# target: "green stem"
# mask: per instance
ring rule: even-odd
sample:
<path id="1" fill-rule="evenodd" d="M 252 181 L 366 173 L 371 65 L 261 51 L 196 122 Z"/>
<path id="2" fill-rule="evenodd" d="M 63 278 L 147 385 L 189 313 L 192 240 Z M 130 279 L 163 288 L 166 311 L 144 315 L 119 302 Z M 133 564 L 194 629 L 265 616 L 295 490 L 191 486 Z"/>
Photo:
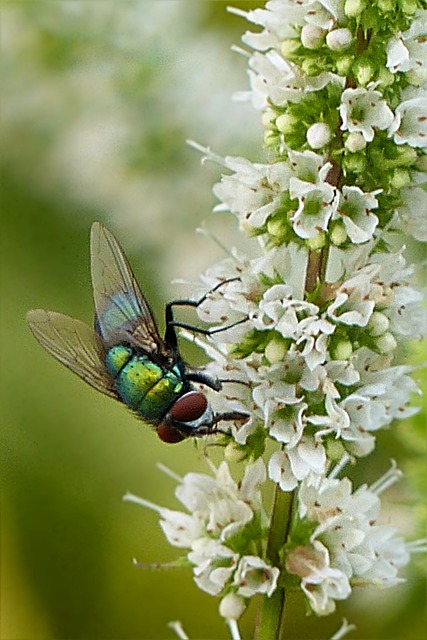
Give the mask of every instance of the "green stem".
<path id="1" fill-rule="evenodd" d="M 294 492 L 285 492 L 280 489 L 279 485 L 276 485 L 274 503 L 266 555 L 271 564 L 280 568 L 280 551 L 287 539 L 289 532 L 291 521 L 292 506 L 294 497 Z M 284 621 L 285 591 L 284 587 L 279 585 L 271 597 L 263 597 L 260 615 L 255 636 L 255 640 L 280 640 L 282 637 L 282 629 Z"/>

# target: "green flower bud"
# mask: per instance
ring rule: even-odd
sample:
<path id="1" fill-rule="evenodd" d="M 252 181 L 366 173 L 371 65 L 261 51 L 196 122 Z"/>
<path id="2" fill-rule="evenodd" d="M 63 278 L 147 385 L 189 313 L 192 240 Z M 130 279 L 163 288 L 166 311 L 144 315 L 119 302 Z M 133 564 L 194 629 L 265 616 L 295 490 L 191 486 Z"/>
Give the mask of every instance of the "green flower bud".
<path id="1" fill-rule="evenodd" d="M 401 0 L 401 7 L 403 12 L 407 15 L 413 15 L 417 9 L 417 4 L 416 0 Z"/>
<path id="2" fill-rule="evenodd" d="M 390 182 L 391 186 L 397 190 L 399 190 L 407 186 L 411 183 L 411 179 L 410 172 L 405 169 L 399 168 L 394 171 Z"/>
<path id="3" fill-rule="evenodd" d="M 276 364 L 283 361 L 288 349 L 286 344 L 280 337 L 276 335 L 269 341 L 265 349 L 265 355 L 268 361 L 272 364 Z"/>
<path id="4" fill-rule="evenodd" d="M 374 71 L 372 65 L 367 62 L 359 62 L 361 63 L 356 63 L 354 71 L 358 82 L 361 86 L 364 86 L 372 79 Z"/>
<path id="5" fill-rule="evenodd" d="M 277 117 L 275 123 L 277 128 L 281 133 L 286 134 L 290 134 L 294 133 L 295 129 L 299 122 L 298 119 L 294 115 L 287 113 L 288 114 L 283 114 Z"/>
<path id="6" fill-rule="evenodd" d="M 366 3 L 365 0 L 346 0 L 344 7 L 344 12 L 346 16 L 351 17 L 359 17 L 363 11 L 366 7 Z"/>
<path id="7" fill-rule="evenodd" d="M 309 249 L 310 250 L 318 250 L 324 247 L 326 243 L 326 235 L 324 231 L 319 231 L 316 236 L 307 239 L 306 241 L 306 245 Z"/>
<path id="8" fill-rule="evenodd" d="M 326 446 L 327 454 L 328 459 L 336 462 L 340 461 L 342 457 L 346 451 L 341 441 L 335 439 L 330 441 L 329 438 L 326 442 Z"/>
<path id="9" fill-rule="evenodd" d="M 351 341 L 347 339 L 339 339 L 333 346 L 330 352 L 333 359 L 336 360 L 347 360 L 351 355 L 353 351 L 353 347 Z"/>
<path id="10" fill-rule="evenodd" d="M 417 161 L 418 155 L 416 149 L 407 145 L 403 145 L 401 146 L 397 146 L 396 150 L 397 156 L 395 162 L 395 166 L 400 166 L 400 167 L 413 165 Z"/>
<path id="11" fill-rule="evenodd" d="M 299 40 L 289 38 L 282 41 L 280 49 L 281 53 L 284 58 L 291 58 L 298 49 L 300 45 Z"/>
<path id="12" fill-rule="evenodd" d="M 396 4 L 395 0 L 377 0 L 378 7 L 381 12 L 385 13 L 390 12 L 395 10 Z"/>
<path id="13" fill-rule="evenodd" d="M 275 132 L 270 130 L 266 130 L 264 134 L 264 143 L 266 147 L 273 146 L 277 143 L 277 133 Z"/>
<path id="14" fill-rule="evenodd" d="M 396 349 L 397 343 L 394 337 L 390 332 L 387 332 L 377 338 L 376 342 L 376 346 L 378 350 L 381 354 L 389 354 Z"/>
<path id="15" fill-rule="evenodd" d="M 339 222 L 335 224 L 331 231 L 329 235 L 330 240 L 334 246 L 339 246 L 346 241 L 348 237 L 347 232 L 343 223 L 339 221 Z"/>
<path id="16" fill-rule="evenodd" d="M 276 237 L 280 238 L 284 235 L 285 227 L 283 221 L 283 220 L 277 219 L 272 219 L 267 222 L 267 230 L 270 235 Z"/>
<path id="17" fill-rule="evenodd" d="M 245 459 L 245 452 L 243 448 L 234 442 L 230 442 L 224 449 L 224 456 L 226 461 L 230 463 L 239 463 Z"/>
<path id="18" fill-rule="evenodd" d="M 395 79 L 394 75 L 387 69 L 383 67 L 380 68 L 378 75 L 378 82 L 379 86 L 383 87 L 387 87 L 392 85 L 394 83 Z"/>
<path id="19" fill-rule="evenodd" d="M 374 337 L 378 337 L 386 333 L 389 327 L 390 323 L 388 317 L 384 314 L 378 311 L 374 311 L 371 316 L 368 323 L 368 328 L 370 335 Z"/>
<path id="20" fill-rule="evenodd" d="M 273 110 L 269 109 L 266 109 L 263 113 L 261 119 L 262 124 L 265 129 L 273 129 L 274 127 L 274 122 L 277 114 Z"/>
<path id="21" fill-rule="evenodd" d="M 347 172 L 351 172 L 355 173 L 360 174 L 365 170 L 366 164 L 366 159 L 364 155 L 358 154 L 351 154 L 353 155 L 348 155 L 344 157 L 343 162 L 343 167 Z"/>
<path id="22" fill-rule="evenodd" d="M 336 70 L 339 75 L 344 76 L 348 75 L 352 67 L 354 60 L 353 56 L 349 55 L 344 55 L 337 59 L 335 63 Z"/>
<path id="23" fill-rule="evenodd" d="M 304 74 L 311 77 L 318 75 L 320 70 L 318 65 L 315 60 L 313 60 L 309 58 L 306 58 L 302 61 L 301 68 Z"/>

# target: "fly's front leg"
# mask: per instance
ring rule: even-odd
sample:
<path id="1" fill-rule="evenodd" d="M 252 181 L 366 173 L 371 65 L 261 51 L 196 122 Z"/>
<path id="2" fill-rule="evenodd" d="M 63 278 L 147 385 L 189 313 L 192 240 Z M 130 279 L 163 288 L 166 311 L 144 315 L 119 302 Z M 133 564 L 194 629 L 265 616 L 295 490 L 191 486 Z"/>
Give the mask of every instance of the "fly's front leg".
<path id="1" fill-rule="evenodd" d="M 168 346 L 176 351 L 177 345 L 176 327 L 187 329 L 203 335 L 211 335 L 231 328 L 247 321 L 247 317 L 224 327 L 220 327 L 213 329 L 203 329 L 187 323 L 177 321 L 174 319 L 173 306 L 184 306 L 196 308 L 200 306 L 204 301 L 208 299 L 209 295 L 217 290 L 221 287 L 230 282 L 239 281 L 240 277 L 235 277 L 220 282 L 198 300 L 182 299 L 177 299 L 166 304 L 165 313 L 166 328 L 165 335 L 165 341 Z"/>
<path id="2" fill-rule="evenodd" d="M 216 424 L 221 421 L 242 421 L 246 422 L 249 419 L 250 415 L 246 413 L 244 413 L 237 411 L 232 411 L 228 412 L 224 412 L 215 414 L 213 420 L 213 424 Z"/>

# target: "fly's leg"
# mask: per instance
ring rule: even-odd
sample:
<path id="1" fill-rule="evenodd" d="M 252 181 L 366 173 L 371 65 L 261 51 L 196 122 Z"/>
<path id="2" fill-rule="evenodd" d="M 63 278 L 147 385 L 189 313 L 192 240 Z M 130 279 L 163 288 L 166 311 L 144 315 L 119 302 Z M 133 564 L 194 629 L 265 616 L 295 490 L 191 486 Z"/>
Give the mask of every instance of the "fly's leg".
<path id="1" fill-rule="evenodd" d="M 203 335 L 211 335 L 234 327 L 247 321 L 247 317 L 229 325 L 213 329 L 203 329 L 187 323 L 176 321 L 173 314 L 173 306 L 184 306 L 197 308 L 208 298 L 210 294 L 214 292 L 227 283 L 240 280 L 237 276 L 220 282 L 203 296 L 199 300 L 179 299 L 170 302 L 166 304 L 165 313 L 166 328 L 165 335 L 165 343 L 172 349 L 177 350 L 177 342 L 176 327 L 187 329 Z"/>
<path id="2" fill-rule="evenodd" d="M 229 411 L 231 412 L 226 412 L 215 414 L 213 420 L 214 425 L 221 421 L 246 421 L 250 418 L 249 414 L 236 411 Z"/>

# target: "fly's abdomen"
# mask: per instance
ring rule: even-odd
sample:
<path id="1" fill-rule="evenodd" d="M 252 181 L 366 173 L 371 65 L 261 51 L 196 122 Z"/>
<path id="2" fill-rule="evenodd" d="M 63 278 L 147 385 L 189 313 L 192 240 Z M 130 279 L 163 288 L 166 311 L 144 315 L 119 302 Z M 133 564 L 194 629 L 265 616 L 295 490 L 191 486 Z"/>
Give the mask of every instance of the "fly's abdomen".
<path id="1" fill-rule="evenodd" d="M 148 356 L 135 354 L 134 349 L 119 345 L 110 349 L 107 354 L 106 363 L 108 370 L 115 379 L 114 384 L 116 390 L 122 401 L 130 408 L 137 412 L 140 416 L 148 421 L 162 420 L 175 399 L 181 395 L 184 387 L 181 373 L 176 366 L 169 370 L 163 368 L 151 360 Z"/>

